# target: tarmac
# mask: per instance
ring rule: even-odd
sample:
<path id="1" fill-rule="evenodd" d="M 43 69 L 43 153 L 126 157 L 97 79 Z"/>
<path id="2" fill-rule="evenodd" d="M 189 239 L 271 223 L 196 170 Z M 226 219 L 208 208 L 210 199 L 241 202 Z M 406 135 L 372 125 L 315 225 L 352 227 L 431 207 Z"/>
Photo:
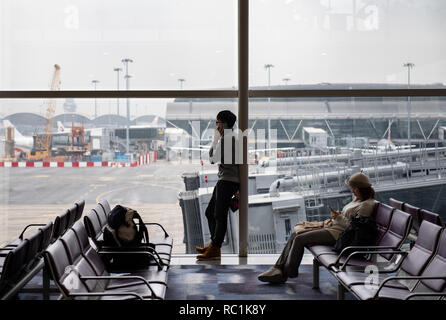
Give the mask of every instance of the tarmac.
<path id="1" fill-rule="evenodd" d="M 145 222 L 156 222 L 162 224 L 174 240 L 173 253 L 185 253 L 183 221 L 181 209 L 179 205 L 178 193 L 185 190 L 181 174 L 185 172 L 194 172 L 202 169 L 200 163 L 190 163 L 187 159 L 180 162 L 168 162 L 164 160 L 159 160 L 146 166 L 136 167 L 123 167 L 119 168 L 109 167 L 81 168 L 35 168 L 31 167 L 19 168 L 0 168 L 0 246 L 17 238 L 20 233 L 25 226 L 32 223 L 47 223 L 53 220 L 78 200 L 84 199 L 86 203 L 84 213 L 93 208 L 100 199 L 106 198 L 112 207 L 117 204 L 128 206 L 133 208 L 139 212 Z M 151 227 L 148 232 L 157 233 L 156 227 Z M 214 166 L 207 166 L 206 170 Z"/>

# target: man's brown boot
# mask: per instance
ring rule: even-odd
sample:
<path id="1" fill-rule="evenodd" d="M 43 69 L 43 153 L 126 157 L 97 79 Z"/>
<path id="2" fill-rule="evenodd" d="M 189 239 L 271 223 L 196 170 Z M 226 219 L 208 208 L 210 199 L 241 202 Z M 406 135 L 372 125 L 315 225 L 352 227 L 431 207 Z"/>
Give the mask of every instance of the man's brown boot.
<path id="1" fill-rule="evenodd" d="M 195 248 L 198 253 L 203 253 L 211 246 L 211 242 L 204 247 L 197 247 Z"/>
<path id="2" fill-rule="evenodd" d="M 212 244 L 212 241 L 211 244 L 208 248 L 203 254 L 197 255 L 197 259 L 200 260 L 217 260 L 221 259 L 221 249 L 218 247 Z"/>

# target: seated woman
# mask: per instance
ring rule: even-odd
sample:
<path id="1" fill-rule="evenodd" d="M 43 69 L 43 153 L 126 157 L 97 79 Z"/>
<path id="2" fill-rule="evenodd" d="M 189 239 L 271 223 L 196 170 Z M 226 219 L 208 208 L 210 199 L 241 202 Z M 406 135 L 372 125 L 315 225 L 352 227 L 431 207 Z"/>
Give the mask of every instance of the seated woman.
<path id="1" fill-rule="evenodd" d="M 282 283 L 286 282 L 287 278 L 294 278 L 298 276 L 298 270 L 303 256 L 304 250 L 307 245 L 334 245 L 341 234 L 349 225 L 352 218 L 357 215 L 370 216 L 373 214 L 375 193 L 368 178 L 365 174 L 359 172 L 351 176 L 348 183 L 355 197 L 353 201 L 344 206 L 342 212 L 336 211 L 329 207 L 332 218 L 328 223 L 321 223 L 321 228 L 297 234 L 296 231 L 292 233 L 275 265 L 267 271 L 259 275 L 258 279 L 263 282 L 278 283 Z"/>

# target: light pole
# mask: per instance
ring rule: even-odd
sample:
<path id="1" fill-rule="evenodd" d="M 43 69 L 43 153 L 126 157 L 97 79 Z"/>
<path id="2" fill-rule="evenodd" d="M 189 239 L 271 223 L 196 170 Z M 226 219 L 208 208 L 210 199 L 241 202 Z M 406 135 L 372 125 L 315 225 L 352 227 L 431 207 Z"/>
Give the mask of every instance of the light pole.
<path id="1" fill-rule="evenodd" d="M 181 78 L 179 79 L 178 80 L 179 84 L 180 82 L 180 88 L 182 91 L 183 87 L 183 84 L 186 80 L 182 78 Z"/>
<path id="2" fill-rule="evenodd" d="M 129 133 L 130 113 L 130 102 L 128 97 L 126 100 L 127 123 L 126 130 L 126 152 L 129 153 Z M 129 90 L 129 80 L 131 77 L 128 73 L 128 62 L 133 63 L 133 60 L 129 58 L 124 58 L 123 60 L 122 58 L 122 63 L 124 63 L 125 67 L 125 72 L 126 86 L 126 90 Z"/>
<path id="3" fill-rule="evenodd" d="M 292 80 L 289 78 L 284 78 L 282 79 L 284 82 L 286 87 L 288 85 L 288 81 Z"/>
<path id="4" fill-rule="evenodd" d="M 409 150 L 411 150 L 411 99 L 409 95 L 408 98 L 408 106 L 407 104 L 408 112 L 408 138 Z M 407 67 L 408 71 L 408 89 L 410 89 L 410 75 L 411 67 L 412 69 L 415 65 L 412 63 L 408 62 L 404 64 L 403 63 L 403 67 Z"/>
<path id="5" fill-rule="evenodd" d="M 180 86 L 180 90 L 183 90 L 183 84 L 186 80 L 184 78 L 180 78 L 176 80 L 179 82 Z M 193 147 L 193 127 L 191 124 L 191 139 L 189 141 L 189 147 Z M 189 150 L 188 155 L 190 162 L 192 158 L 192 150 Z M 189 99 L 189 101 L 189 106 L 191 103 Z M 200 153 L 200 158 L 201 156 L 201 151 Z M 181 157 L 181 154 L 180 155 Z"/>
<path id="6" fill-rule="evenodd" d="M 117 67 L 113 69 L 113 70 L 117 72 L 117 90 L 119 90 L 119 74 L 121 70 L 122 72 L 122 68 Z M 119 111 L 119 98 L 117 98 L 117 114 L 118 116 L 120 112 Z"/>
<path id="7" fill-rule="evenodd" d="M 99 84 L 99 80 L 92 80 L 92 82 L 94 86 L 94 90 L 96 91 L 97 85 L 98 82 Z M 97 116 L 97 100 L 95 97 L 95 113 L 94 117 L 96 120 Z"/>
<path id="8" fill-rule="evenodd" d="M 271 135 L 271 131 L 270 112 L 270 97 L 268 97 L 267 114 L 268 119 L 267 117 L 268 129 L 267 127 L 268 134 L 267 145 L 267 149 L 271 149 L 271 143 L 270 139 Z M 265 64 L 264 67 L 267 70 L 268 74 L 268 90 L 270 90 L 271 79 L 270 78 L 270 71 L 273 66 L 274 68 L 274 65 L 270 64 Z M 267 154 L 269 155 L 271 151 L 272 150 L 268 150 Z"/>

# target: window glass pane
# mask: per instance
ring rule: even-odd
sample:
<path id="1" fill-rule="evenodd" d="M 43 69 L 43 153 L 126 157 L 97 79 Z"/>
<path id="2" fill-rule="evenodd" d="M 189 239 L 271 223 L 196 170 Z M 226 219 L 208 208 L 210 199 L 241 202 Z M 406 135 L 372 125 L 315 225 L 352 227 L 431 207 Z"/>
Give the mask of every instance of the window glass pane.
<path id="1" fill-rule="evenodd" d="M 134 0 L 55 1 L 49 0 L 36 1 L 28 0 L 5 0 L 0 2 L 0 90 L 34 89 L 43 90 L 48 89 L 53 65 L 57 63 L 61 66 L 61 89 L 94 89 L 93 80 L 98 80 L 97 89 L 116 89 L 119 81 L 120 90 L 126 88 L 124 76 L 126 72 L 122 58 L 130 58 L 133 62 L 129 63 L 130 89 L 200 89 L 229 88 L 236 85 L 236 1 L 206 0 L 185 1 L 181 0 L 144 1 Z M 123 71 L 113 71 L 119 67 Z"/>
<path id="2" fill-rule="evenodd" d="M 236 113 L 237 99 L 129 99 L 130 120 L 129 127 L 129 152 L 127 152 L 127 119 L 124 111 L 127 107 L 126 98 L 120 101 L 121 113 L 117 115 L 117 99 L 2 99 L 1 103 L 2 117 L 0 151 L 0 244 L 14 240 L 20 233 L 26 223 L 46 223 L 53 220 L 77 200 L 84 199 L 86 203 L 84 214 L 94 208 L 100 199 L 107 199 L 112 207 L 119 204 L 136 209 L 141 215 L 144 221 L 161 223 L 174 240 L 173 252 L 180 254 L 188 253 L 195 254 L 195 246 L 203 246 L 210 241 L 210 232 L 205 212 L 217 180 L 217 164 L 209 163 L 209 147 L 214 135 L 217 113 L 227 108 Z M 222 253 L 235 253 L 237 249 L 237 212 L 229 212 L 228 232 L 222 246 Z M 51 136 L 50 153 L 44 142 L 46 127 L 45 118 L 50 104 L 56 108 L 49 126 Z M 149 230 L 155 239 L 160 230 L 153 227 Z"/>
<path id="3" fill-rule="evenodd" d="M 184 241 L 186 253 L 197 254 L 194 247 L 208 244 L 211 236 L 210 230 L 211 226 L 206 215 L 206 211 L 213 212 L 215 207 L 209 207 L 217 181 L 219 180 L 218 174 L 218 163 L 210 164 L 209 149 L 213 141 L 216 127 L 216 115 L 223 110 L 229 110 L 237 116 L 237 99 L 190 99 L 179 98 L 167 103 L 166 112 L 167 130 L 173 130 L 170 139 L 165 145 L 172 146 L 168 150 L 168 162 L 178 164 L 178 170 L 182 171 L 183 191 L 178 194 L 178 199 L 183 216 L 185 232 Z M 228 209 L 227 231 L 220 250 L 223 254 L 238 252 L 238 210 L 233 211 Z M 184 132 L 191 136 L 189 142 L 184 141 Z M 190 163 L 189 167 L 180 167 L 186 162 Z M 178 161 L 179 156 L 183 159 Z"/>
<path id="4" fill-rule="evenodd" d="M 321 221 L 331 218 L 328 205 L 339 211 L 354 198 L 345 181 L 354 173 L 361 171 L 368 175 L 375 191 L 377 200 L 388 204 L 390 197 L 439 214 L 442 219 L 446 220 L 446 198 L 444 194 L 446 161 L 445 127 L 446 123 L 446 99 L 442 97 L 404 98 L 294 98 L 282 99 L 276 98 L 250 99 L 250 116 L 249 127 L 254 134 L 251 138 L 251 149 L 256 147 L 255 162 L 250 164 L 249 188 L 249 253 L 280 253 L 289 237 L 295 224 L 302 221 Z M 408 120 L 410 116 L 410 148 L 408 140 Z M 270 150 L 261 151 L 268 148 L 268 132 L 270 132 Z"/>
<path id="5" fill-rule="evenodd" d="M 272 64 L 270 85 L 277 86 L 324 83 L 329 84 L 344 83 L 383 87 L 387 84 L 407 84 L 407 69 L 402 65 L 409 62 L 415 64 L 411 72 L 411 84 L 444 83 L 446 78 L 446 61 L 444 57 L 446 42 L 443 34 L 446 27 L 446 2 L 433 0 L 417 1 L 384 0 L 380 1 L 352 0 L 256 0 L 250 2 L 250 86 L 268 86 L 267 64 Z"/>

